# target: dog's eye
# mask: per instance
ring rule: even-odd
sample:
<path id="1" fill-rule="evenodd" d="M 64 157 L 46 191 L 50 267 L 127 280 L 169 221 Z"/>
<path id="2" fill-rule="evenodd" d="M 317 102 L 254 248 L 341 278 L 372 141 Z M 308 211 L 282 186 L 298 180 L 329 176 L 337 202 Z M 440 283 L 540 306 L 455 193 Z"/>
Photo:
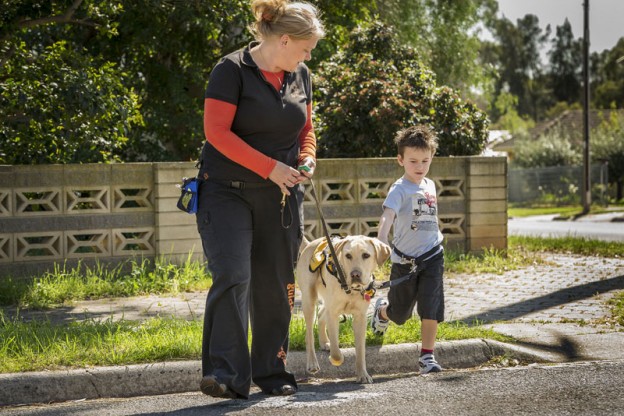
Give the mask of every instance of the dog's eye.
<path id="1" fill-rule="evenodd" d="M 346 258 L 350 260 L 352 259 L 352 255 L 349 253 L 345 255 Z"/>
<path id="2" fill-rule="evenodd" d="M 372 256 L 368 253 L 363 253 L 362 257 L 364 258 L 362 259 L 367 259 L 371 257 Z"/>

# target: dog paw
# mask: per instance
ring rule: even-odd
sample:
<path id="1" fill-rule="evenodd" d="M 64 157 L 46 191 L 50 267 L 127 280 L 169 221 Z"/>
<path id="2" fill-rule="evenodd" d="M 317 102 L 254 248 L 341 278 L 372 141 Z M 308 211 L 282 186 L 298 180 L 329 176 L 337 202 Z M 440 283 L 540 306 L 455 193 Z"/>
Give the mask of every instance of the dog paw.
<path id="1" fill-rule="evenodd" d="M 356 377 L 356 382 L 360 384 L 372 384 L 373 382 L 373 378 L 367 373 L 362 374 L 364 375 L 360 375 Z"/>
<path id="2" fill-rule="evenodd" d="M 342 354 L 338 355 L 340 356 L 334 357 L 330 355 L 329 359 L 331 364 L 335 366 L 339 366 L 343 364 L 344 360 L 344 356 Z"/>
<path id="3" fill-rule="evenodd" d="M 318 364 L 314 365 L 311 365 L 307 366 L 307 372 L 310 374 L 317 374 L 315 373 L 319 372 L 320 368 Z"/>

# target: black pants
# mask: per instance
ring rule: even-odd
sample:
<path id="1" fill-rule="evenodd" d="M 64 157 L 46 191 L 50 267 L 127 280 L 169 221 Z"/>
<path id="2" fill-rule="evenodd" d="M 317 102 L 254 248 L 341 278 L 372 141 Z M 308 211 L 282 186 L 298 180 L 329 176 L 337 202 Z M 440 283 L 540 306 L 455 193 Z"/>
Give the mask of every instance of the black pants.
<path id="1" fill-rule="evenodd" d="M 204 318 L 202 353 L 202 375 L 213 375 L 241 397 L 248 398 L 251 380 L 266 393 L 285 384 L 297 386 L 294 376 L 285 370 L 290 318 L 294 301 L 294 269 L 303 233 L 302 207 L 303 199 L 302 188 L 298 186 L 292 189 L 283 217 L 280 212 L 281 191 L 278 187 L 268 183 L 266 187 L 237 189 L 221 183 L 202 181 L 200 185 L 197 223 L 213 284 L 208 293 Z M 252 346 L 248 349 L 248 334 L 249 322 L 251 326 Z"/>
<path id="2" fill-rule="evenodd" d="M 411 318 L 415 305 L 420 319 L 428 319 L 444 322 L 445 307 L 443 286 L 444 260 L 443 253 L 440 253 L 419 266 L 415 276 L 404 282 L 390 288 L 388 295 L 389 306 L 386 312 L 388 317 L 397 324 L 401 325 Z M 410 273 L 411 264 L 392 263 L 390 280 L 395 280 Z"/>

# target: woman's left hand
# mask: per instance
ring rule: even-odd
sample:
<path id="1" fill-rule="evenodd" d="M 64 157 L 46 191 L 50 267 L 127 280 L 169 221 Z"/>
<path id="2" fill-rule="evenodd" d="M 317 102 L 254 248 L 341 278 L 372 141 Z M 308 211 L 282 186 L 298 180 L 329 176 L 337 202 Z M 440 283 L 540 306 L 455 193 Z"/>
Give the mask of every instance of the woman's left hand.
<path id="1" fill-rule="evenodd" d="M 311 157 L 307 156 L 300 162 L 297 169 L 302 175 L 298 179 L 298 183 L 302 182 L 312 177 L 314 173 L 316 166 L 316 161 Z"/>

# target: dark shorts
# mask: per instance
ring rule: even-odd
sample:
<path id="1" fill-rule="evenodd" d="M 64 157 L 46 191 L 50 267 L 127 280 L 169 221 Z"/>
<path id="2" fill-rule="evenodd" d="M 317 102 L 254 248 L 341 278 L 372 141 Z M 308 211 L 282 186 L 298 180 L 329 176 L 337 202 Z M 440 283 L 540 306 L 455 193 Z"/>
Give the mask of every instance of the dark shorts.
<path id="1" fill-rule="evenodd" d="M 444 294 L 443 289 L 444 259 L 443 252 L 420 265 L 415 276 L 404 282 L 390 288 L 388 295 L 389 306 L 387 312 L 389 318 L 394 322 L 400 325 L 412 317 L 415 305 L 420 319 L 430 319 L 440 322 L 444 321 Z M 411 264 L 392 263 L 390 280 L 397 279 L 410 273 Z"/>

